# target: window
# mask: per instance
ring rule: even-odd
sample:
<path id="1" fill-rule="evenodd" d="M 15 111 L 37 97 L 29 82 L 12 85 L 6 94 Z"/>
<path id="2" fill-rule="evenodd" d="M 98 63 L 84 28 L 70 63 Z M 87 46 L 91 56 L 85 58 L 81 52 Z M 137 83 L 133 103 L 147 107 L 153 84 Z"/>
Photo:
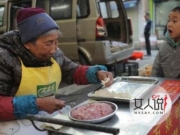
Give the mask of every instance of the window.
<path id="1" fill-rule="evenodd" d="M 105 2 L 101 2 L 100 4 L 99 2 L 100 10 L 101 14 L 103 18 L 108 18 L 108 15 L 106 6 Z"/>
<path id="2" fill-rule="evenodd" d="M 72 0 L 50 0 L 50 15 L 54 20 L 61 19 L 68 19 L 72 18 Z"/>
<path id="3" fill-rule="evenodd" d="M 80 18 L 84 18 L 88 16 L 90 12 L 89 1 L 90 0 L 77 0 L 77 7 L 76 12 L 77 10 L 77 17 Z"/>
<path id="4" fill-rule="evenodd" d="M 106 2 L 100 2 L 98 3 L 99 7 L 99 9 L 100 13 L 103 18 L 115 18 L 119 17 L 119 13 L 117 3 L 114 1 L 110 1 Z"/>
<path id="5" fill-rule="evenodd" d="M 49 15 L 55 20 L 70 19 L 72 18 L 72 0 L 37 0 L 36 6 L 44 9 L 49 12 Z"/>
<path id="6" fill-rule="evenodd" d="M 117 5 L 115 1 L 111 1 L 110 3 L 109 1 L 111 13 L 112 14 L 112 18 L 117 18 L 119 15 L 118 9 Z"/>
<path id="7" fill-rule="evenodd" d="M 4 25 L 3 24 L 4 11 L 5 8 L 4 7 L 0 7 L 0 26 Z"/>

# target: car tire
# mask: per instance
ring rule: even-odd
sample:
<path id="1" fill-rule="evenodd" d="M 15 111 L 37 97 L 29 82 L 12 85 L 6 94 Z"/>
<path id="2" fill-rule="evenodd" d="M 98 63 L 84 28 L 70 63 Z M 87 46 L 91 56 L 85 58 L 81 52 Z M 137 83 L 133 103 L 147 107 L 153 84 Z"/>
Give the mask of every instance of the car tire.
<path id="1" fill-rule="evenodd" d="M 90 64 L 87 59 L 84 55 L 85 54 L 79 53 L 79 63 L 82 65 L 90 65 Z"/>

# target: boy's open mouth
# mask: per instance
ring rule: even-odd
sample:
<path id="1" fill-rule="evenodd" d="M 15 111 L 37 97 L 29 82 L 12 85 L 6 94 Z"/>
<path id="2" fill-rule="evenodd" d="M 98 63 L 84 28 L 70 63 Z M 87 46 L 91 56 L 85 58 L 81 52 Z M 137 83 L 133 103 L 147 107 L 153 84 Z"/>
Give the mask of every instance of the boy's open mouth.
<path id="1" fill-rule="evenodd" d="M 168 31 L 171 35 L 172 31 L 172 30 L 168 29 Z"/>

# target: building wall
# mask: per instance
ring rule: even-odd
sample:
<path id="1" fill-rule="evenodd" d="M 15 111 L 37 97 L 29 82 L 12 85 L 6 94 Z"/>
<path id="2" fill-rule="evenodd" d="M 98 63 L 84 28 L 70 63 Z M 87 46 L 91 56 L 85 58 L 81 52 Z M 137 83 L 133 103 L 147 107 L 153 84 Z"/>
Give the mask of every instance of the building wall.
<path id="1" fill-rule="evenodd" d="M 144 15 L 146 9 L 148 9 L 144 6 L 142 6 L 148 2 L 145 2 L 149 0 L 139 0 L 139 1 L 135 7 L 128 8 L 126 9 L 127 13 L 127 15 L 130 19 L 131 18 L 132 23 L 133 35 L 133 39 L 135 48 L 141 48 L 141 45 L 140 40 L 142 39 L 144 28 L 145 21 L 144 19 Z"/>
<path id="2" fill-rule="evenodd" d="M 131 20 L 133 32 L 133 41 L 137 41 L 139 38 L 139 27 L 138 12 L 138 6 L 132 8 L 130 8 L 126 10 L 127 12 L 128 18 L 132 19 Z"/>
<path id="3" fill-rule="evenodd" d="M 135 40 L 137 41 L 141 41 L 140 40 L 143 36 L 144 29 L 145 23 L 144 15 L 145 13 L 145 9 L 146 9 L 143 5 L 145 4 L 143 2 L 145 1 L 141 0 L 140 0 L 138 5 L 139 11 L 138 15 L 139 21 L 139 39 Z"/>
<path id="4" fill-rule="evenodd" d="M 150 13 L 150 9 L 149 5 L 152 0 L 139 0 L 138 5 L 137 3 L 136 7 L 126 9 L 128 17 L 131 18 L 132 23 L 133 35 L 133 39 L 135 48 L 138 49 L 144 48 L 145 44 L 144 41 L 144 37 L 143 33 L 144 31 L 145 21 L 144 16 L 146 12 L 149 12 L 152 19 L 151 19 L 153 22 L 154 24 L 155 22 L 153 19 L 154 14 Z M 156 39 L 157 41 L 154 28 L 153 23 L 152 27 L 152 31 L 151 34 L 152 34 L 150 38 L 151 43 L 153 46 L 152 48 L 157 48 L 155 47 L 154 46 L 156 43 Z"/>

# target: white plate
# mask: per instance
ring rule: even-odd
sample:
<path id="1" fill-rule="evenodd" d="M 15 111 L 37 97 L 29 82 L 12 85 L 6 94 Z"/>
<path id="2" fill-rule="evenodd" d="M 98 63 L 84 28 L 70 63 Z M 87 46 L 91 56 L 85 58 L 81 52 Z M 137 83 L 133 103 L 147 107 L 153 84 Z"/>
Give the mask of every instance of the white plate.
<path id="1" fill-rule="evenodd" d="M 104 121 L 110 118 L 115 114 L 118 109 L 117 105 L 114 103 L 107 101 L 93 101 L 95 102 L 91 102 L 84 104 L 82 104 L 77 106 L 72 109 L 71 110 L 69 113 L 70 120 L 71 119 L 75 121 L 83 122 L 90 123 L 99 123 Z M 111 105 L 111 106 L 113 110 L 113 112 L 112 113 L 108 115 L 97 119 L 89 120 L 80 120 L 72 117 L 71 112 L 79 107 L 89 104 L 96 103 L 98 102 L 99 103 L 106 103 L 110 105 Z"/>

